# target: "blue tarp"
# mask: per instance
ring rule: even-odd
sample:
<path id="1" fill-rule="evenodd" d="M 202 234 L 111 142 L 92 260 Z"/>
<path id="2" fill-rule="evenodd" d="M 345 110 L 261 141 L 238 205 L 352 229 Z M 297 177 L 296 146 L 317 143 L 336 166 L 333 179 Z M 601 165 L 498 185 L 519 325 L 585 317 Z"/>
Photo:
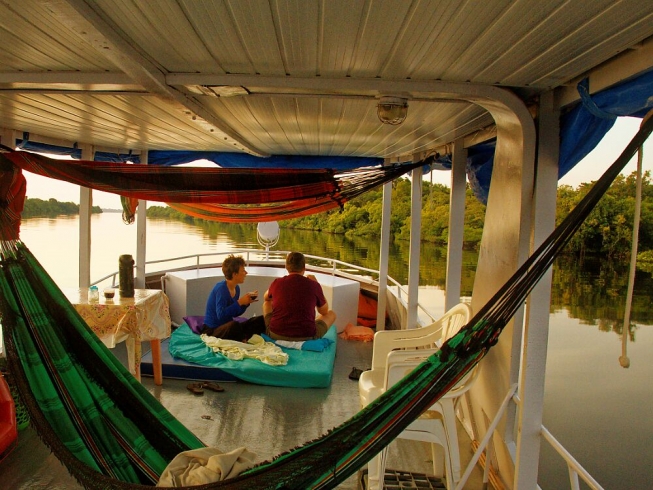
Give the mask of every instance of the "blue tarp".
<path id="1" fill-rule="evenodd" d="M 614 124 L 617 116 L 643 117 L 653 106 L 653 70 L 637 77 L 596 93 L 590 97 L 588 81 L 584 80 L 579 83 L 578 88 L 582 101 L 570 111 L 561 116 L 560 125 L 559 179 L 561 178 L 592 151 Z M 488 152 L 488 145 L 494 146 L 495 142 L 490 142 L 468 148 L 467 176 L 474 194 L 481 202 L 486 203 L 489 189 L 493 164 L 494 150 Z"/>
<path id="2" fill-rule="evenodd" d="M 29 141 L 29 133 L 23 133 L 23 139 L 16 139 L 16 147 L 28 151 L 51 154 L 62 155 L 67 155 L 80 160 L 82 155 L 82 150 L 75 146 L 71 148 Z M 139 157 L 130 153 L 126 154 L 122 154 L 97 151 L 94 156 L 94 161 L 121 163 L 128 162 L 139 163 Z"/>
<path id="3" fill-rule="evenodd" d="M 381 165 L 385 161 L 381 158 L 363 157 L 298 156 L 286 155 L 276 155 L 265 158 L 239 153 L 199 151 L 180 151 L 150 150 L 148 156 L 148 164 L 153 165 L 171 166 L 185 164 L 203 160 L 210 161 L 224 168 L 275 168 L 322 169 L 348 170 L 356 168 Z M 76 159 L 81 159 L 81 149 L 64 147 L 29 141 L 29 133 L 24 133 L 23 138 L 16 141 L 16 146 L 21 149 L 35 152 L 62 155 L 68 155 Z M 94 161 L 111 162 L 125 162 L 140 163 L 139 155 L 95 152 Z"/>
<path id="4" fill-rule="evenodd" d="M 175 165 L 193 162 L 202 159 L 213 162 L 224 168 L 275 168 L 322 169 L 326 168 L 340 170 L 347 170 L 361 167 L 382 165 L 383 158 L 312 156 L 274 155 L 265 158 L 239 153 L 216 152 L 171 151 L 153 150 L 148 153 L 148 163 L 156 165 Z"/>

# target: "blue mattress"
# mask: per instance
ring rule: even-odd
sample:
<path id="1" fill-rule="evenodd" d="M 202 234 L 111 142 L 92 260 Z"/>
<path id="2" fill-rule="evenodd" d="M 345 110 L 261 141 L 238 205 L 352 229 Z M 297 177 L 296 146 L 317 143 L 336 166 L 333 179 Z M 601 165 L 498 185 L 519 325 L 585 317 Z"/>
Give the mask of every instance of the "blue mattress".
<path id="1" fill-rule="evenodd" d="M 263 385 L 304 388 L 324 388 L 330 385 L 333 372 L 337 342 L 337 334 L 336 327 L 332 326 L 324 336 L 333 341 L 324 351 L 318 352 L 281 348 L 290 356 L 286 366 L 271 366 L 254 359 L 246 359 L 238 361 L 231 360 L 218 353 L 214 353 L 201 339 L 199 335 L 192 332 L 188 325 L 184 324 L 171 333 L 168 349 L 173 358 L 206 367 L 216 368 L 240 380 Z"/>

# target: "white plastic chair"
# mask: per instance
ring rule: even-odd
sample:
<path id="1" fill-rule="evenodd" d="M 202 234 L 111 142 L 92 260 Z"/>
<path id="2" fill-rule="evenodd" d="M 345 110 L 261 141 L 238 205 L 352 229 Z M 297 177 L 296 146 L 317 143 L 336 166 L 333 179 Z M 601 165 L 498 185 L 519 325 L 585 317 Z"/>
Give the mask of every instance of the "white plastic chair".
<path id="1" fill-rule="evenodd" d="M 449 310 L 437 321 L 426 327 L 408 330 L 394 330 L 377 332 L 374 337 L 372 369 L 362 373 L 359 379 L 359 393 L 361 406 L 366 406 L 411 371 L 427 357 L 437 351 L 442 343 L 454 335 L 463 326 L 468 323 L 472 316 L 471 308 L 466 304 L 460 303 Z M 465 392 L 469 390 L 475 380 L 478 369 L 475 367 L 446 394 L 398 436 L 400 438 L 423 441 L 431 443 L 434 472 L 436 476 L 441 477 L 446 474 L 447 489 L 453 489 L 459 480 L 461 469 L 455 410 L 456 403 Z M 368 490 L 376 490 L 382 488 L 387 447 L 368 463 Z"/>

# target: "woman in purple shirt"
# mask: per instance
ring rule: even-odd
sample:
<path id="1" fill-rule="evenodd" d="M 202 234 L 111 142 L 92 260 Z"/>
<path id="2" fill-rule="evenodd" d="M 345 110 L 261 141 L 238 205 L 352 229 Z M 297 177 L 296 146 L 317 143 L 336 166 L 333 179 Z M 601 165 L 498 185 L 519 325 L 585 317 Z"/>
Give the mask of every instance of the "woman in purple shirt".
<path id="1" fill-rule="evenodd" d="M 266 329 L 263 316 L 254 317 L 242 322 L 234 319 L 243 315 L 251 303 L 257 300 L 258 291 L 244 294 L 241 298 L 239 285 L 243 283 L 247 275 L 244 258 L 230 255 L 223 261 L 222 270 L 226 279 L 217 283 L 212 290 L 207 300 L 204 323 L 200 332 L 214 337 L 244 342 L 249 339 L 252 335 L 264 333 Z"/>

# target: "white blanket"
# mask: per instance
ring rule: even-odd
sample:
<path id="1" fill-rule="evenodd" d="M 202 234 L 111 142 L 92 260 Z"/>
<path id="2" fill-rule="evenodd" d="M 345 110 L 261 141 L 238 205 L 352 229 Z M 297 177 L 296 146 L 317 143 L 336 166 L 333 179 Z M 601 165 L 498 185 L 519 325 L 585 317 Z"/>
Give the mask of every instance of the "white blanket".
<path id="1" fill-rule="evenodd" d="M 255 465 L 257 456 L 244 447 L 238 448 L 230 452 L 224 453 L 217 448 L 208 447 L 204 448 L 186 451 L 179 454 L 170 462 L 160 477 L 157 487 L 180 487 L 206 484 L 232 478 Z"/>
<path id="2" fill-rule="evenodd" d="M 256 359 L 266 364 L 275 366 L 286 365 L 288 361 L 288 354 L 284 352 L 280 347 L 270 342 L 266 342 L 260 335 L 254 335 L 249 339 L 248 343 L 244 343 L 236 341 L 217 338 L 204 334 L 200 336 L 204 343 L 215 352 L 217 352 L 232 360 L 242 360 L 246 358 Z"/>

